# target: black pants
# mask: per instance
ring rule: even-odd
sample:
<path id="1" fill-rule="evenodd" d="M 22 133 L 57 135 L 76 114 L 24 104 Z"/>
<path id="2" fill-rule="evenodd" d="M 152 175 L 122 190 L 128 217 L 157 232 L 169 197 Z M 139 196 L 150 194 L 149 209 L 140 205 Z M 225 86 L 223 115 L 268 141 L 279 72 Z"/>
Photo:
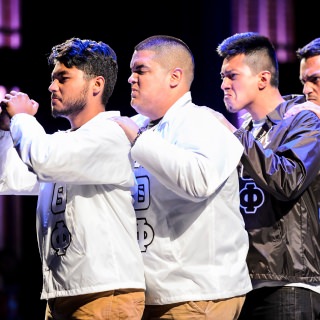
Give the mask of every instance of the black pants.
<path id="1" fill-rule="evenodd" d="M 253 290 L 246 295 L 246 299 L 239 317 L 238 320 L 320 320 L 320 294 L 310 290 L 298 287 L 265 287 Z"/>

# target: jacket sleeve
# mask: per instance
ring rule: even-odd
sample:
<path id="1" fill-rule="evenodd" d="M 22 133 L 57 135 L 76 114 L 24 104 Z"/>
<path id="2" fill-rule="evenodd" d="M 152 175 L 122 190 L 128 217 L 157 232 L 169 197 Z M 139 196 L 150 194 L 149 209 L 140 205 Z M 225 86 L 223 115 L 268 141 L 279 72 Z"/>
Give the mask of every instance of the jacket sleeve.
<path id="1" fill-rule="evenodd" d="M 130 157 L 130 144 L 123 131 L 114 121 L 108 120 L 107 114 L 102 113 L 74 131 L 59 131 L 52 134 L 47 134 L 35 117 L 25 114 L 17 114 L 11 120 L 11 129 L 14 145 L 18 151 L 20 156 L 23 161 L 37 176 L 39 181 L 44 182 L 53 182 L 57 181 L 75 184 L 109 184 L 120 185 L 126 187 L 134 185 L 133 163 Z"/>
<path id="2" fill-rule="evenodd" d="M 282 120 L 275 132 L 272 133 L 272 137 L 269 144 L 264 148 L 261 142 L 257 141 L 250 132 L 242 128 L 238 129 L 235 134 L 244 147 L 244 152 L 241 159 L 244 169 L 257 184 L 264 189 L 280 200 L 284 201 L 291 200 L 298 196 L 307 188 L 318 173 L 320 169 L 320 119 L 312 112 L 304 110 L 291 119 Z"/>
<path id="3" fill-rule="evenodd" d="M 12 137 L 9 131 L 0 131 L 0 195 L 38 195 L 39 186 L 36 175 L 28 170 L 28 168 L 21 160 L 16 150 L 13 145 Z"/>
<path id="4" fill-rule="evenodd" d="M 217 191 L 236 168 L 240 160 L 243 148 L 239 142 L 231 132 L 215 117 L 211 111 L 195 111 L 183 117 L 181 113 L 179 117 L 167 123 L 161 132 L 150 129 L 142 133 L 131 150 L 132 157 L 141 165 L 147 169 L 160 183 L 173 192 L 184 198 L 194 202 L 202 201 Z"/>

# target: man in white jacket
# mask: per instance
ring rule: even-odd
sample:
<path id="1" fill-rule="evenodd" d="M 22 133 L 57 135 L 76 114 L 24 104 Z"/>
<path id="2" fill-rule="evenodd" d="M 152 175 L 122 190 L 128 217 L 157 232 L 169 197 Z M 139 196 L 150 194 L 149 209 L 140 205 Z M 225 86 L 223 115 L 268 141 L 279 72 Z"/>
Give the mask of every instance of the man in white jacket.
<path id="1" fill-rule="evenodd" d="M 236 320 L 239 314 L 247 292 L 252 289 L 246 263 L 246 257 L 248 249 L 248 237 L 240 211 L 238 177 L 236 168 L 244 149 L 231 132 L 217 119 L 218 113 L 208 107 L 195 105 L 192 101 L 190 90 L 194 75 L 194 62 L 192 53 L 184 42 L 174 37 L 160 35 L 148 38 L 136 46 L 130 63 L 131 105 L 139 113 L 131 118 L 119 117 L 113 118 L 124 130 L 132 144 L 131 155 L 136 162 L 135 173 L 138 183 L 138 191 L 135 195 L 135 206 L 138 224 L 138 239 L 144 260 L 146 280 L 146 305 L 143 319 L 204 319 Z"/>
<path id="2" fill-rule="evenodd" d="M 136 184 L 133 172 L 133 163 L 130 157 L 130 144 L 120 127 L 109 118 L 120 115 L 115 111 L 106 111 L 106 106 L 116 83 L 118 66 L 115 52 L 107 45 L 101 42 L 72 38 L 61 44 L 53 47 L 49 59 L 49 65 L 53 67 L 52 80 L 50 85 L 52 113 L 54 117 L 63 117 L 69 120 L 71 126 L 70 130 L 47 134 L 35 117 L 39 105 L 24 93 L 12 91 L 3 98 L 0 119 L 0 194 L 38 195 L 37 216 L 37 235 L 42 262 L 43 280 L 42 299 L 47 299 L 46 319 L 140 319 L 144 308 L 144 294 L 145 286 L 143 261 L 137 241 L 137 228 L 131 193 Z"/>

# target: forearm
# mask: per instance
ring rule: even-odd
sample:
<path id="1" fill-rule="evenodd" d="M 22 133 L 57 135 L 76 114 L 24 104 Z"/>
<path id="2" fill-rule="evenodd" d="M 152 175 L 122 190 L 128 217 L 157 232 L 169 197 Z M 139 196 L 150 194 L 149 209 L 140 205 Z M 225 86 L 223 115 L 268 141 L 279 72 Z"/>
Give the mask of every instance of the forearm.
<path id="1" fill-rule="evenodd" d="M 32 173 L 28 170 L 27 166 L 23 163 L 19 157 L 17 152 L 13 146 L 11 135 L 9 131 L 0 131 L 0 147 L 1 151 L 0 156 L 0 194 L 27 195 L 38 195 L 38 186 L 37 177 Z"/>

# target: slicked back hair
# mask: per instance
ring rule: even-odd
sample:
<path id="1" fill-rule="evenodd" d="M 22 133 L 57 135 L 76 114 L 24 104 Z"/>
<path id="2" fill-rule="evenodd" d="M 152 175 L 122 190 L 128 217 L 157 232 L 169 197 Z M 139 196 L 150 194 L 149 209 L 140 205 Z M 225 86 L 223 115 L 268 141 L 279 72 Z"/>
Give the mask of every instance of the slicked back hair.
<path id="1" fill-rule="evenodd" d="M 307 44 L 303 47 L 298 49 L 296 52 L 298 59 L 302 60 L 303 58 L 307 59 L 307 58 L 315 56 L 320 55 L 320 38 L 316 38 Z"/>
<path id="2" fill-rule="evenodd" d="M 256 74 L 264 70 L 271 72 L 271 78 L 270 83 L 272 87 L 279 87 L 279 67 L 275 49 L 269 38 L 258 33 L 254 32 L 245 32 L 243 33 L 237 33 L 227 38 L 221 43 L 218 45 L 217 50 L 218 55 L 224 59 L 229 59 L 237 55 L 244 54 L 246 62 L 252 71 Z"/>

